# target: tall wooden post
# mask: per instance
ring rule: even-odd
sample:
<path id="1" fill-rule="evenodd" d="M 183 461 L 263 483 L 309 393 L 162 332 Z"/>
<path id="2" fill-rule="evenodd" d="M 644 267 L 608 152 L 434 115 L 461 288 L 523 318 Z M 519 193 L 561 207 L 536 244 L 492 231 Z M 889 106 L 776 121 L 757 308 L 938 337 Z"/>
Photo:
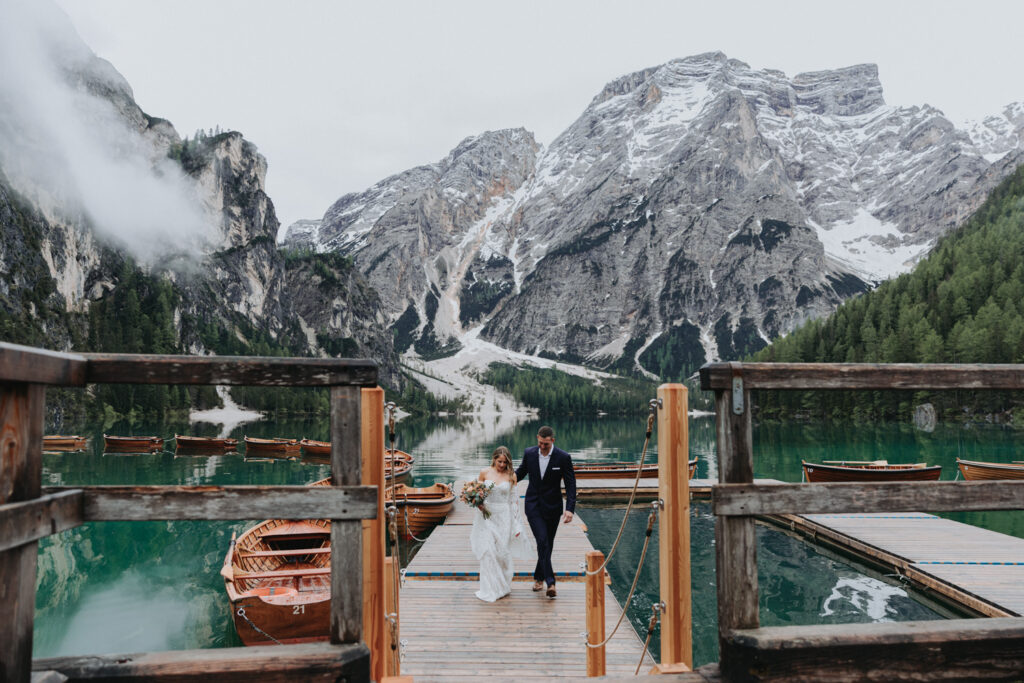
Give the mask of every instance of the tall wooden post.
<path id="1" fill-rule="evenodd" d="M 330 640 L 334 643 L 350 643 L 363 641 L 362 587 L 363 583 L 362 520 L 347 521 L 331 520 L 331 611 Z M 332 483 L 337 486 L 359 485 L 362 479 L 361 448 L 361 401 L 360 386 L 331 386 L 331 469 Z"/>
<path id="2" fill-rule="evenodd" d="M 398 586 L 394 585 L 397 572 L 395 566 L 399 558 L 391 557 L 386 557 L 384 561 L 385 589 L 385 598 L 384 602 L 386 616 L 394 615 L 395 625 L 393 632 L 389 624 L 387 627 L 387 633 L 385 659 L 385 677 L 400 677 L 400 638 L 399 603 Z"/>
<path id="3" fill-rule="evenodd" d="M 362 484 L 378 487 L 377 519 L 362 520 L 363 563 L 363 597 L 362 602 L 364 639 L 371 652 L 371 680 L 381 681 L 385 674 L 385 662 L 390 658 L 384 600 L 387 585 L 384 564 L 385 559 L 384 472 L 384 418 L 383 414 L 384 390 L 378 387 L 370 389 L 361 389 L 361 424 Z"/>
<path id="4" fill-rule="evenodd" d="M 657 394 L 661 404 L 658 413 L 658 450 L 659 496 L 664 505 L 659 522 L 660 595 L 666 606 L 661 625 L 661 660 L 664 665 L 682 663 L 692 670 L 692 612 L 690 546 L 690 517 L 688 427 L 688 391 L 683 384 L 664 384 L 659 387 Z"/>
<path id="5" fill-rule="evenodd" d="M 751 629 L 759 627 L 755 523 L 753 517 L 716 516 L 716 558 L 719 641 L 724 653 L 723 636 L 733 629 Z M 742 363 L 730 363 L 732 374 L 732 387 L 727 390 L 716 390 L 716 425 L 720 483 L 753 483 L 752 427 L 750 391 L 743 384 Z M 727 667 L 728 663 L 723 655 L 722 666 Z"/>
<path id="6" fill-rule="evenodd" d="M 0 384 L 0 505 L 30 500 L 41 495 L 41 462 L 45 393 L 43 385 L 25 384 Z M 4 605 L 3 615 L 0 619 L 0 681 L 27 681 L 31 678 L 32 645 L 37 558 L 37 542 L 31 542 L 0 553 L 0 604 Z"/>
<path id="7" fill-rule="evenodd" d="M 605 597 L 604 571 L 596 574 L 588 574 L 586 578 L 586 625 L 588 637 L 588 643 L 594 644 L 602 643 L 605 639 Z M 606 646 L 597 648 L 587 647 L 587 677 L 605 676 L 606 671 Z M 588 551 L 586 555 L 586 567 L 588 572 L 595 572 L 604 563 L 604 554 L 599 551 Z"/>

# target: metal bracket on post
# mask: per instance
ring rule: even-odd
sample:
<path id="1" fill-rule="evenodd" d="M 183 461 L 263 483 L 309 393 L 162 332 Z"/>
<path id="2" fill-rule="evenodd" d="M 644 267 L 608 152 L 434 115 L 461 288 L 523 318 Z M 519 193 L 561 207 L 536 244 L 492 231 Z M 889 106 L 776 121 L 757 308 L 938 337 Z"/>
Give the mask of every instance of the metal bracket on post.
<path id="1" fill-rule="evenodd" d="M 735 415 L 742 415 L 745 409 L 744 402 L 744 392 L 742 376 L 737 374 L 732 377 L 732 410 Z"/>

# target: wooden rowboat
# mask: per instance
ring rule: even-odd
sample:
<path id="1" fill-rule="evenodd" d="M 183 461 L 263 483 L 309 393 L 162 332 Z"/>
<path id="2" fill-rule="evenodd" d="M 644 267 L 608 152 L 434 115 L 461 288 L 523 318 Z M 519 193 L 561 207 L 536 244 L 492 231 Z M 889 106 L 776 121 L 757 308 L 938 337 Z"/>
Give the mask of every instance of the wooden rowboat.
<path id="1" fill-rule="evenodd" d="M 86 448 L 87 437 L 75 435 L 45 435 L 43 438 L 43 449 L 50 451 L 64 451 L 68 452 L 75 451 L 80 451 Z"/>
<path id="2" fill-rule="evenodd" d="M 396 499 L 398 534 L 406 540 L 420 535 L 433 526 L 443 521 L 454 505 L 456 496 L 450 484 L 436 483 L 429 487 L 415 488 L 400 484 L 385 486 L 385 505 Z M 311 483 L 311 486 L 329 486 L 331 481 L 330 477 Z"/>
<path id="3" fill-rule="evenodd" d="M 305 455 L 310 456 L 325 456 L 329 458 L 331 446 L 330 442 L 320 441 L 303 438 L 300 441 L 300 445 Z"/>
<path id="4" fill-rule="evenodd" d="M 1024 463 L 1015 463 L 1009 464 L 962 460 L 958 458 L 957 463 L 959 470 L 965 480 L 991 480 L 1014 479 L 1024 479 Z"/>
<path id="5" fill-rule="evenodd" d="M 607 463 L 574 463 L 573 468 L 576 478 L 634 479 L 637 474 L 637 463 L 621 462 L 609 462 Z M 641 473 L 641 478 L 658 478 L 658 463 L 644 464 Z M 689 477 L 691 480 L 695 476 L 698 457 L 695 457 L 688 462 Z"/>
<path id="6" fill-rule="evenodd" d="M 429 487 L 415 488 L 398 483 L 393 487 L 389 486 L 385 487 L 385 502 L 390 503 L 394 499 L 397 510 L 397 526 L 399 535 L 405 539 L 410 539 L 423 533 L 435 525 L 442 522 L 453 507 L 455 500 L 455 495 L 451 485 L 443 483 L 437 483 Z"/>
<path id="7" fill-rule="evenodd" d="M 104 441 L 105 451 L 110 452 L 141 453 L 157 451 L 162 450 L 164 445 L 164 438 L 155 436 L 116 436 L 104 434 Z"/>
<path id="8" fill-rule="evenodd" d="M 254 455 L 271 454 L 291 456 L 298 456 L 301 451 L 301 446 L 298 440 L 293 439 L 277 438 L 265 439 L 245 436 L 244 440 L 247 455 Z"/>
<path id="9" fill-rule="evenodd" d="M 231 438 L 220 438 L 188 436 L 175 434 L 176 451 L 193 451 L 222 452 L 236 449 L 238 443 L 237 439 Z"/>
<path id="10" fill-rule="evenodd" d="M 413 456 L 403 451 L 395 449 L 395 451 L 385 450 L 385 480 L 390 481 L 394 475 L 399 481 L 409 476 L 412 468 Z M 330 442 L 317 441 L 303 438 L 300 442 L 303 452 L 303 459 L 318 464 L 330 464 Z"/>
<path id="11" fill-rule="evenodd" d="M 331 446 L 330 442 L 307 439 L 303 438 L 300 442 L 304 454 L 312 460 L 319 458 L 324 458 L 329 459 Z M 406 462 L 411 464 L 414 460 L 413 456 L 406 452 L 396 449 L 385 449 L 385 456 L 386 462 L 395 459 Z M 325 459 L 322 463 L 326 464 L 330 461 Z"/>
<path id="12" fill-rule="evenodd" d="M 932 481 L 940 479 L 941 465 L 928 466 L 924 463 L 902 464 L 890 464 L 884 460 L 876 461 L 826 461 L 820 464 L 801 461 L 806 481 L 815 483 L 820 482 L 889 481 Z"/>
<path id="13" fill-rule="evenodd" d="M 231 606 L 232 617 L 237 632 L 244 645 L 268 645 L 274 642 L 271 637 L 284 644 L 328 640 L 330 627 L 330 521 L 325 519 L 293 521 L 274 519 L 266 520 L 244 532 L 237 540 L 233 537 L 221 571 Z"/>

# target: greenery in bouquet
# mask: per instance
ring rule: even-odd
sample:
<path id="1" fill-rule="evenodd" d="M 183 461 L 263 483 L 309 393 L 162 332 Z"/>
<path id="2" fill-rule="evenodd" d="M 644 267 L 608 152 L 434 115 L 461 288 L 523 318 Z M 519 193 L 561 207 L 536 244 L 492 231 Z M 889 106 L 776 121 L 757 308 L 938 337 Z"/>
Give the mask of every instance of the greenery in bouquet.
<path id="1" fill-rule="evenodd" d="M 491 485 L 487 483 L 476 480 L 466 482 L 460 494 L 460 499 L 465 503 L 471 507 L 479 509 L 485 519 L 490 517 L 490 513 L 484 506 L 484 502 L 491 490 Z"/>

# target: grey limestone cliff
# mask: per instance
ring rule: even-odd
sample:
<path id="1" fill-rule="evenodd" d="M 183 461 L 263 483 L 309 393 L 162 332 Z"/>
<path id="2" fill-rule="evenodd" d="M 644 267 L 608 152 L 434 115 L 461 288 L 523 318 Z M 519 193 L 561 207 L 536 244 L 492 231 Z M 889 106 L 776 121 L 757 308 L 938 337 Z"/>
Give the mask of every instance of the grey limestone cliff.
<path id="1" fill-rule="evenodd" d="M 689 370 L 708 360 L 737 357 L 835 308 L 841 301 L 911 267 L 940 237 L 974 211 L 990 188 L 1019 161 L 1020 118 L 1013 107 L 986 128 L 998 155 L 930 106 L 898 107 L 885 104 L 876 66 L 862 65 L 789 77 L 775 70 L 757 70 L 719 53 L 705 53 L 614 79 L 548 148 L 540 150 L 526 131 L 489 133 L 461 144 L 446 160 L 385 179 L 364 193 L 345 195 L 327 211 L 312 244 L 351 255 L 381 293 L 389 316 L 410 340 L 426 333 L 456 340 L 469 326 L 482 325 L 482 336 L 510 349 L 660 374 Z M 666 348 L 686 362 L 665 365 Z M 478 173 L 452 176 L 453 163 Z M 486 141 L 500 138 L 502 153 Z"/>

